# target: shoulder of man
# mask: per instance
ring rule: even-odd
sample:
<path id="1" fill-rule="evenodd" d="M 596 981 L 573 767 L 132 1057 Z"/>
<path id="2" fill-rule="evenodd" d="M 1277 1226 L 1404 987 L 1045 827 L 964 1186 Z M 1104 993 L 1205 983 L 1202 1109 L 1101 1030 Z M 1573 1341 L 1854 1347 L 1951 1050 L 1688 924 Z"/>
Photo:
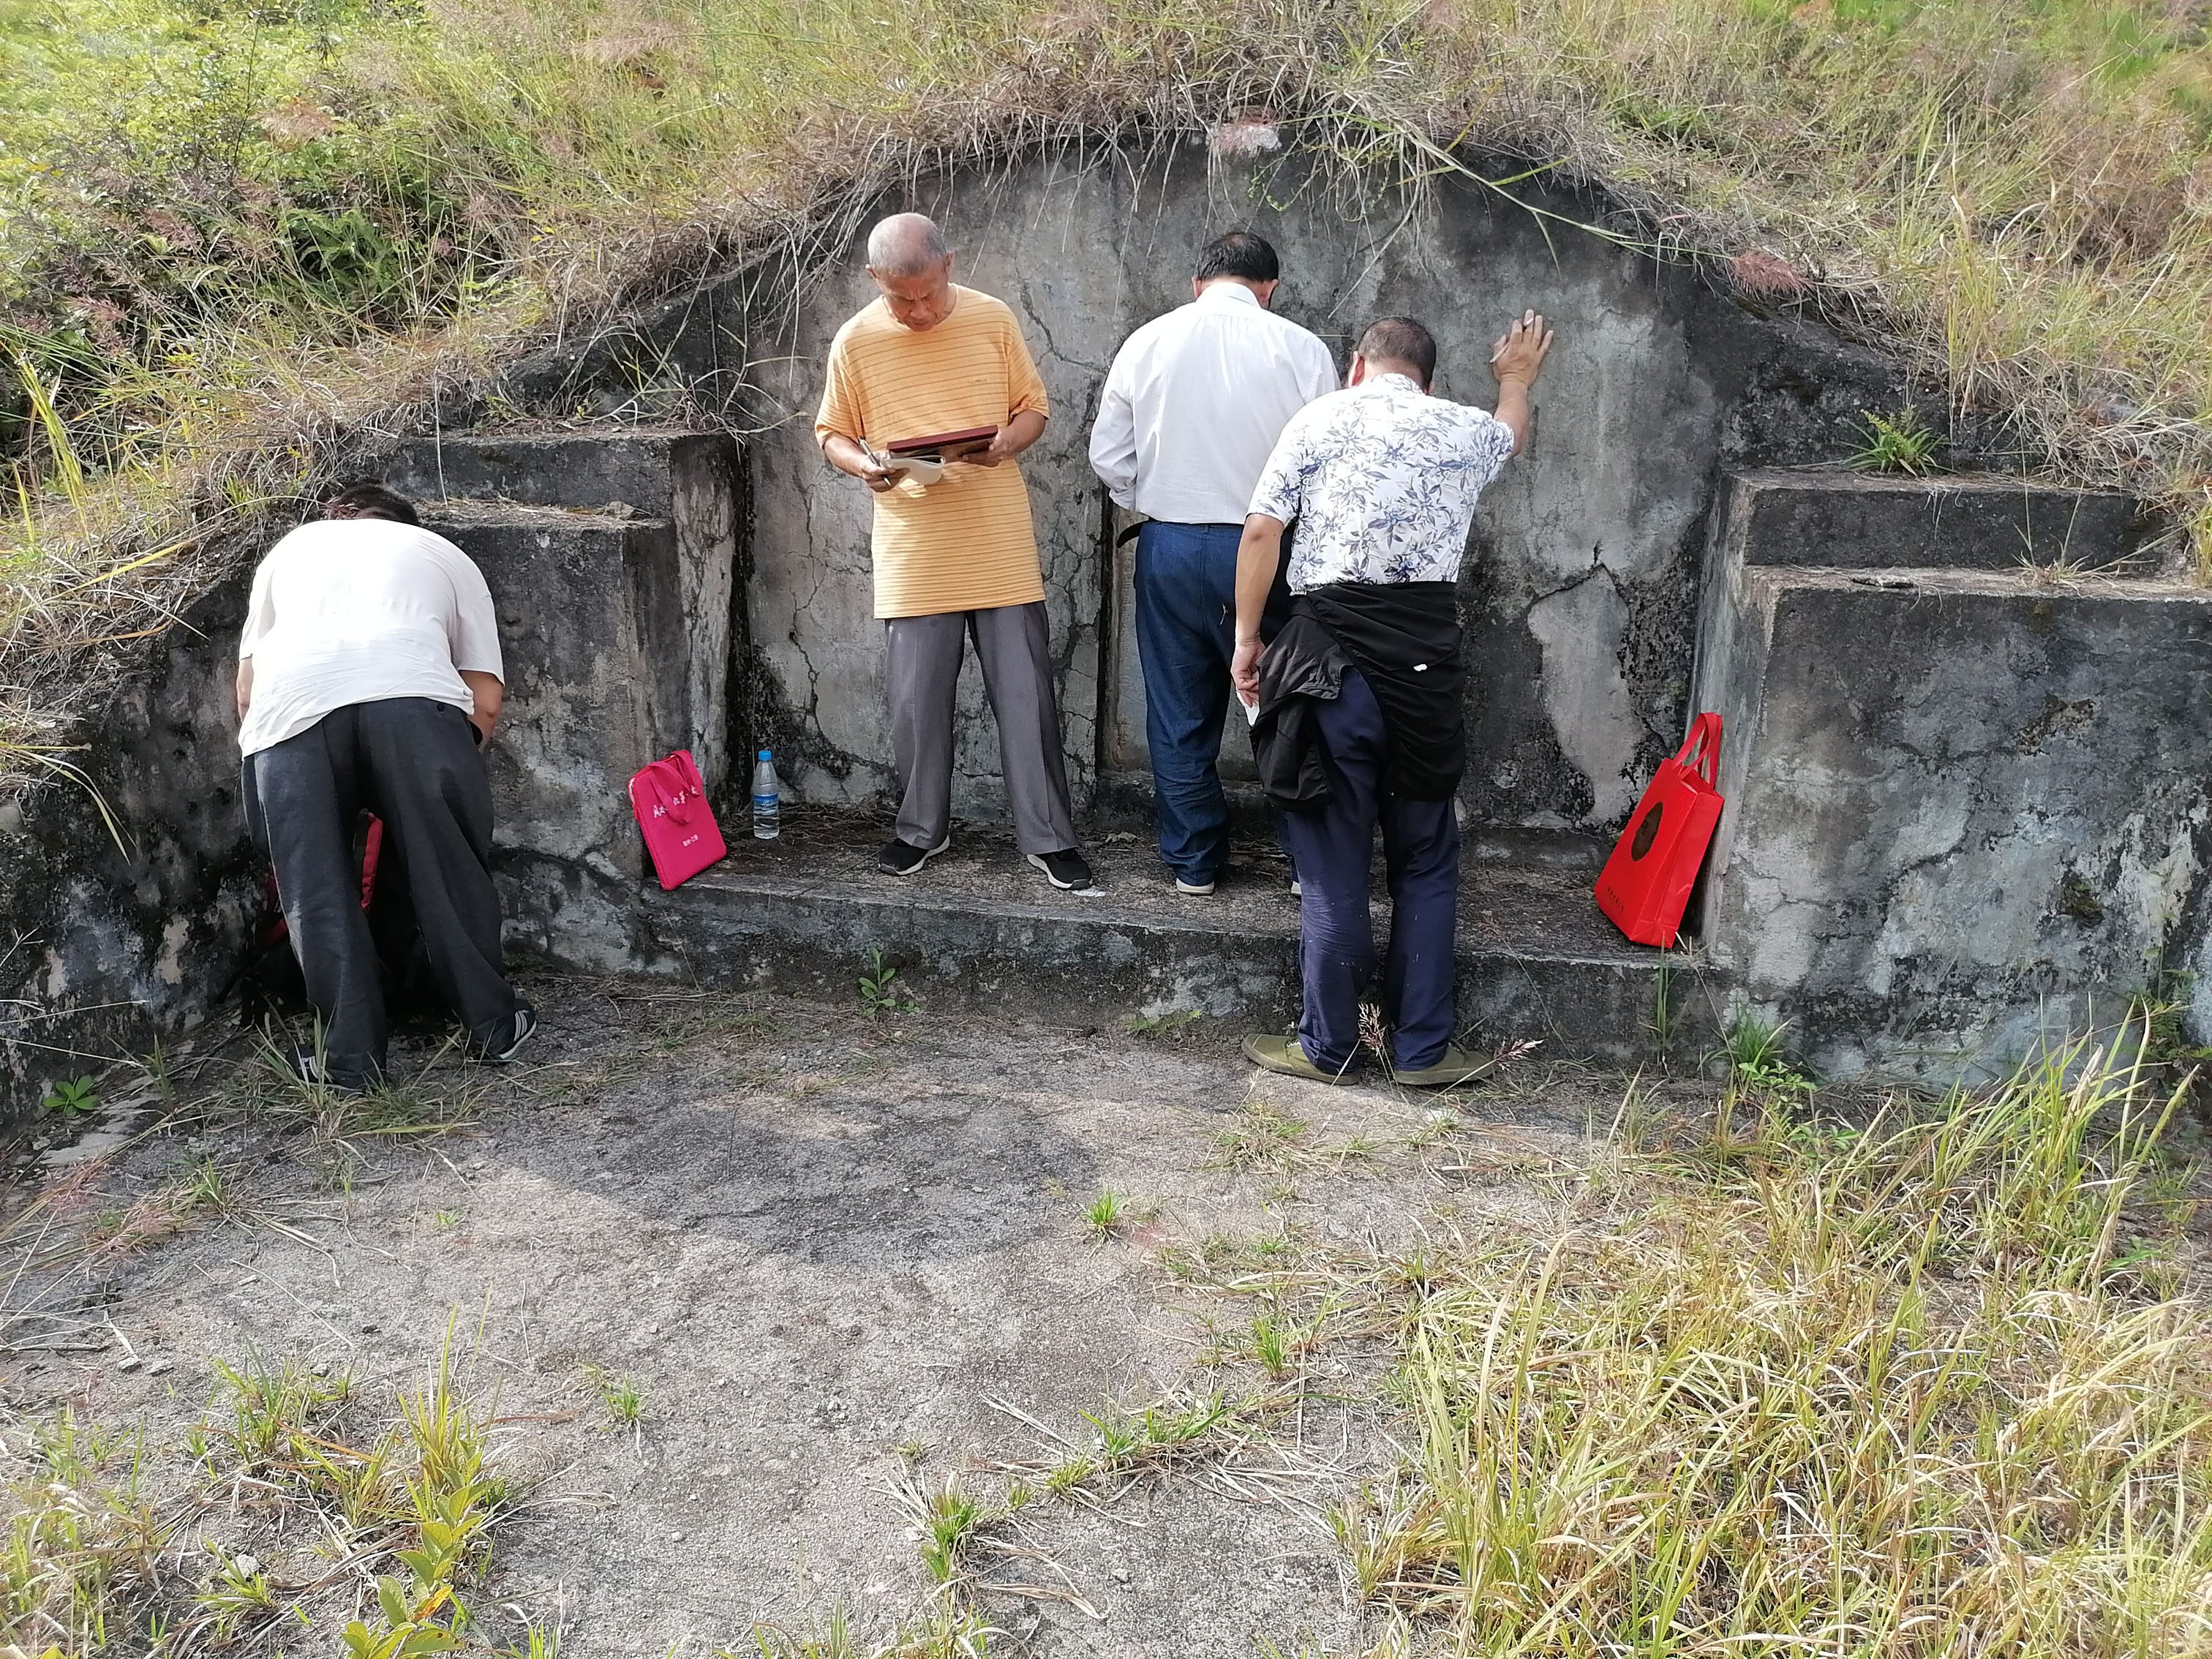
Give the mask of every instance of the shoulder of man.
<path id="1" fill-rule="evenodd" d="M 1285 436 L 1294 431 L 1303 434 L 1309 434 L 1341 420 L 1359 407 L 1355 388 L 1341 387 L 1323 394 L 1304 405 L 1291 416 L 1285 428 Z"/>
<path id="2" fill-rule="evenodd" d="M 959 295 L 958 307 L 968 312 L 971 324 L 996 324 L 1019 333 L 1019 323 L 1012 309 L 1006 302 L 988 293 L 957 284 Z"/>
<path id="3" fill-rule="evenodd" d="M 842 351 L 856 335 L 877 332 L 885 320 L 880 299 L 872 301 L 846 319 L 833 334 L 830 349 L 833 353 Z"/>

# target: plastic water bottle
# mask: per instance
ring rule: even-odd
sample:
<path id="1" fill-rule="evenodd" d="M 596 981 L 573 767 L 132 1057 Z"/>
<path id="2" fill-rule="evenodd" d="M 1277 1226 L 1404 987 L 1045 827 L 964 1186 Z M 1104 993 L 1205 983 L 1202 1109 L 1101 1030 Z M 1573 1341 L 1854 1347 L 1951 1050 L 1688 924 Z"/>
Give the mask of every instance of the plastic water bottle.
<path id="1" fill-rule="evenodd" d="M 752 835 L 758 840 L 775 839 L 779 834 L 780 801 L 778 783 L 769 749 L 759 750 L 751 782 Z"/>

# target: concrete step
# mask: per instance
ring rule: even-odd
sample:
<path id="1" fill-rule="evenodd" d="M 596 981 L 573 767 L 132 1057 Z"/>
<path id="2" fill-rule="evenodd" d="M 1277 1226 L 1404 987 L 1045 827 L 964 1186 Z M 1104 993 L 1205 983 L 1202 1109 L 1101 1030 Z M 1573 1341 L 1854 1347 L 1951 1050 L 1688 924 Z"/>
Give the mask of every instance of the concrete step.
<path id="1" fill-rule="evenodd" d="M 422 503 L 471 499 L 580 508 L 625 507 L 643 517 L 674 517 L 680 478 L 693 467 L 728 464 L 735 451 L 728 436 L 652 428 L 609 428 L 579 431 L 492 434 L 460 431 L 404 442 L 386 464 L 387 485 Z"/>
<path id="2" fill-rule="evenodd" d="M 1839 471 L 1793 470 L 1740 472 L 1729 476 L 1723 507 L 1726 554 L 1747 565 L 1862 568 L 1920 567 L 2008 570 L 2025 566 L 2060 566 L 2086 571 L 2131 564 L 2133 574 L 2151 574 L 2144 546 L 2158 528 L 2131 496 L 2003 477 L 1968 476 L 1918 478 Z"/>
<path id="3" fill-rule="evenodd" d="M 430 504 L 423 522 L 464 549 L 483 572 L 494 598 L 506 666 L 507 701 L 498 742 L 489 752 L 499 844 L 587 865 L 611 874 L 635 878 L 643 868 L 624 793 L 629 775 L 651 759 L 694 741 L 699 724 L 688 666 L 692 623 L 681 605 L 677 535 L 669 520 L 478 501 Z"/>
<path id="4" fill-rule="evenodd" d="M 775 842 L 752 841 L 742 823 L 727 823 L 732 857 L 672 894 L 647 889 L 645 922 L 658 945 L 706 981 L 848 999 L 876 948 L 930 1006 L 1020 1006 L 1080 1024 L 1103 1025 L 1188 1012 L 1285 1030 L 1298 1008 L 1297 909 L 1280 855 L 1264 840 L 1240 844 L 1231 877 L 1208 899 L 1172 892 L 1146 838 L 1119 834 L 1085 848 L 1101 881 L 1097 894 L 1059 893 L 998 832 L 959 830 L 949 851 L 907 879 L 878 874 L 872 861 L 888 826 L 863 817 L 800 810 Z M 1627 945 L 1596 910 L 1589 890 L 1595 873 L 1583 854 L 1556 860 L 1527 847 L 1489 848 L 1471 842 L 1463 865 L 1459 1010 L 1480 1042 L 1539 1038 L 1553 1054 L 1632 1062 L 1651 1056 L 1658 996 L 1665 981 L 1677 1045 L 1687 1051 L 1708 1041 L 1717 1005 L 1680 957 Z M 1387 939 L 1387 904 L 1376 905 L 1377 944 Z"/>
<path id="5" fill-rule="evenodd" d="M 1720 573 L 1699 653 L 1697 705 L 1724 714 L 1721 785 L 1729 803 L 1716 843 L 1702 929 L 1715 965 L 1753 1006 L 1791 1021 L 1826 1071 L 1917 1071 L 1934 1080 L 2002 1069 L 2051 1034 L 2112 1020 L 2132 993 L 2212 968 L 2212 591 L 2171 581 L 1929 568 L 1856 571 L 1741 563 Z"/>

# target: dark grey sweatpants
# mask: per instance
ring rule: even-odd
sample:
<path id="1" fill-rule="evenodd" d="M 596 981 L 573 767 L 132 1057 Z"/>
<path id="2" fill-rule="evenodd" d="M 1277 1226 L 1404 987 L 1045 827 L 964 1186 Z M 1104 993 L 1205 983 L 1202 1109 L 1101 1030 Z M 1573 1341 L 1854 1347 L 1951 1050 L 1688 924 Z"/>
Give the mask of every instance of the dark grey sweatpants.
<path id="1" fill-rule="evenodd" d="M 973 637 L 998 729 L 1003 774 L 1018 847 L 1024 854 L 1055 852 L 1076 846 L 1043 603 L 886 619 L 886 678 L 896 765 L 902 796 L 895 829 L 898 838 L 915 847 L 934 848 L 945 840 L 950 823 L 955 698 L 966 638 Z"/>
<path id="2" fill-rule="evenodd" d="M 358 1085 L 381 1074 L 388 1028 L 369 916 L 362 910 L 353 833 L 360 810 L 374 811 L 386 825 L 376 884 L 410 911 L 430 980 L 478 1045 L 505 1046 L 519 1001 L 503 974 L 500 911 L 489 871 L 492 811 L 488 776 L 467 717 L 454 706 L 424 698 L 399 698 L 341 707 L 311 727 L 252 757 L 256 792 L 292 945 L 301 966 L 309 1000 L 323 1019 L 325 1065 L 333 1080 Z"/>

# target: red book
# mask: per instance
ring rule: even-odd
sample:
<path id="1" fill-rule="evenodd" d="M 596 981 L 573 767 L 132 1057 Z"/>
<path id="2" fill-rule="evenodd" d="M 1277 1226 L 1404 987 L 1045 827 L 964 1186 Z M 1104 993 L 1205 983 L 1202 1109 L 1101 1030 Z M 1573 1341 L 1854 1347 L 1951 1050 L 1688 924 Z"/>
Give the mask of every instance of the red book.
<path id="1" fill-rule="evenodd" d="M 988 447 L 995 439 L 999 428 L 994 425 L 893 441 L 884 447 L 893 457 L 953 459 Z"/>

